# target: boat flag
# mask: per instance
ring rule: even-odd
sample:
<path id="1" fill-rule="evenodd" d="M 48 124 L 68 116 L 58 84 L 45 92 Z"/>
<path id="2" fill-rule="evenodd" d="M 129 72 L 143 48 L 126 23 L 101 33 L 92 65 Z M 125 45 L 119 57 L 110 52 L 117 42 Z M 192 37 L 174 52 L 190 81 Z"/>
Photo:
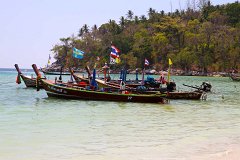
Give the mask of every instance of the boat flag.
<path id="1" fill-rule="evenodd" d="M 51 57 L 49 53 L 48 64 L 49 66 L 50 64 Z"/>
<path id="2" fill-rule="evenodd" d="M 141 83 L 142 87 L 145 83 L 144 80 L 145 68 L 144 66 L 142 73 L 142 78 Z"/>
<path id="3" fill-rule="evenodd" d="M 111 53 L 110 54 L 112 58 L 117 58 L 118 57 L 119 59 L 119 54 L 120 50 L 118 49 L 113 45 L 111 45 Z"/>
<path id="4" fill-rule="evenodd" d="M 172 62 L 170 58 L 169 59 L 169 63 L 168 76 L 167 82 L 169 83 L 170 81 L 170 74 Z"/>
<path id="5" fill-rule="evenodd" d="M 110 63 L 108 64 L 116 64 L 116 59 L 111 57 L 110 55 Z"/>
<path id="6" fill-rule="evenodd" d="M 169 65 L 172 65 L 173 64 L 170 58 L 169 59 Z"/>
<path id="7" fill-rule="evenodd" d="M 120 63 L 120 59 L 119 54 L 120 50 L 113 45 L 111 45 L 110 61 L 110 64 L 116 64 Z"/>
<path id="8" fill-rule="evenodd" d="M 75 58 L 82 59 L 84 54 L 86 54 L 84 52 L 74 47 L 73 50 L 73 57 Z"/>
<path id="9" fill-rule="evenodd" d="M 120 57 L 114 58 L 110 56 L 110 64 L 117 64 L 121 62 Z"/>
<path id="10" fill-rule="evenodd" d="M 117 64 L 120 63 L 120 57 L 117 57 L 115 60 L 115 61 Z"/>
<path id="11" fill-rule="evenodd" d="M 147 66 L 149 65 L 149 61 L 145 58 L 145 62 L 144 65 Z"/>

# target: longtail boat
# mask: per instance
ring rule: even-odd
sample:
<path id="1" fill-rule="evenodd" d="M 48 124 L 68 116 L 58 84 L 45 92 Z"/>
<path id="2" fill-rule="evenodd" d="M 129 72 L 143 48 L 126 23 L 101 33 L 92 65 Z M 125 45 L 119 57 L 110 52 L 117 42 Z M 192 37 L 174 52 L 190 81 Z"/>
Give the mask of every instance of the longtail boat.
<path id="1" fill-rule="evenodd" d="M 210 92 L 211 92 L 212 85 L 208 82 L 203 82 L 202 85 L 199 86 L 195 85 L 195 86 L 183 84 L 185 86 L 192 88 L 197 89 L 197 91 Z"/>
<path id="2" fill-rule="evenodd" d="M 90 80 L 86 77 L 84 77 L 84 75 L 75 74 L 74 70 L 70 69 L 70 73 L 71 75 L 74 79 L 76 83 L 86 82 L 87 84 L 89 81 Z"/>
<path id="3" fill-rule="evenodd" d="M 117 80 L 113 80 L 111 79 L 109 74 L 107 75 L 106 75 L 108 68 L 109 70 L 108 66 L 105 66 L 103 67 L 104 71 L 104 77 L 98 77 L 96 80 L 99 86 L 102 87 L 106 87 L 111 88 L 118 89 L 120 88 L 120 84 L 122 80 L 121 79 Z M 88 66 L 85 67 L 85 68 L 88 74 L 88 76 L 87 77 L 83 77 L 85 76 L 79 74 L 75 74 L 73 70 L 70 69 L 71 73 L 72 76 L 77 83 L 79 83 L 83 81 L 85 82 L 89 81 L 89 77 L 91 78 L 91 74 L 90 70 Z M 126 89 L 133 89 L 138 87 L 141 86 L 141 80 L 125 80 L 125 83 Z M 149 86 L 152 84 L 147 83 L 149 84 L 145 84 Z"/>
<path id="4" fill-rule="evenodd" d="M 44 73 L 46 75 L 70 75 L 70 72 L 65 72 L 55 71 L 51 71 L 44 68 L 41 68 L 40 71 Z"/>
<path id="5" fill-rule="evenodd" d="M 205 92 L 199 89 L 200 90 L 192 91 L 176 91 L 176 84 L 173 82 L 169 82 L 171 83 L 167 84 L 167 87 L 151 87 L 143 85 L 144 86 L 138 85 L 137 87 L 133 87 L 129 86 L 126 84 L 126 89 L 131 91 L 135 93 L 147 94 L 156 93 L 163 93 L 167 94 L 166 98 L 171 99 L 176 99 L 193 100 L 206 99 Z M 113 88 L 118 89 L 120 88 L 120 84 L 112 82 L 104 83 L 104 81 L 102 80 L 96 79 L 97 83 L 102 85 L 106 87 L 110 87 Z"/>
<path id="6" fill-rule="evenodd" d="M 71 75 L 71 73 L 69 72 L 58 72 L 43 70 L 44 69 L 40 70 L 46 75 Z"/>
<path id="7" fill-rule="evenodd" d="M 126 82 L 125 87 L 126 90 L 136 94 L 140 93 L 141 94 L 151 94 L 155 93 L 155 94 L 159 93 L 163 93 L 167 94 L 166 98 L 171 99 L 180 99 L 191 100 L 195 100 L 202 99 L 200 98 L 206 99 L 206 96 L 202 96 L 205 95 L 204 92 L 198 91 L 183 91 L 179 92 L 177 91 L 173 91 L 176 89 L 162 88 L 146 88 L 145 86 L 137 85 L 137 87 L 132 87 L 131 85 L 127 85 L 127 83 Z M 115 89 L 120 89 L 122 84 L 111 81 L 107 82 L 101 79 L 96 79 L 96 81 L 100 87 L 103 87 Z M 170 90 L 170 92 L 167 91 Z"/>
<path id="8" fill-rule="evenodd" d="M 230 73 L 229 76 L 233 81 L 240 81 L 240 74 Z"/>
<path id="9" fill-rule="evenodd" d="M 205 82 L 200 86 L 202 87 L 194 88 L 199 90 L 195 91 L 180 91 L 182 92 L 176 91 L 176 85 L 174 82 L 170 82 L 167 86 L 168 87 L 160 87 L 159 82 L 154 82 L 156 81 L 152 78 L 148 78 L 145 82 L 144 80 L 144 85 L 141 84 L 141 81 L 131 80 L 133 81 L 126 81 L 124 85 L 125 90 L 137 94 L 159 94 L 157 93 L 167 94 L 166 98 L 171 99 L 176 99 L 193 100 L 206 99 L 205 93 L 201 91 L 209 91 L 211 90 L 211 86 L 209 83 Z M 121 88 L 121 81 L 119 80 L 106 80 L 106 78 L 97 78 L 96 81 L 100 87 L 114 89 L 116 90 Z M 76 82 L 80 84 L 83 82 L 88 82 L 88 78 L 84 77 L 81 75 L 75 74 L 72 70 L 72 75 Z M 91 75 L 90 71 L 88 67 L 86 67 L 89 76 Z M 189 86 L 187 87 L 192 87 L 193 89 L 193 86 Z M 151 87 L 151 86 L 155 86 L 156 87 Z"/>
<path id="10" fill-rule="evenodd" d="M 100 79 L 96 79 L 96 83 L 97 82 L 99 86 L 104 87 L 116 89 L 120 89 L 121 85 L 121 83 L 120 85 L 121 81 L 113 81 L 105 82 L 104 80 Z M 132 83 L 133 84 L 127 83 L 125 83 L 125 88 L 128 89 L 133 89 L 137 87 L 138 86 L 140 86 L 140 84 Z"/>
<path id="11" fill-rule="evenodd" d="M 100 87 L 110 87 L 115 89 L 119 89 L 120 87 L 120 83 L 121 81 L 119 80 L 115 80 L 105 81 L 104 78 L 97 78 L 96 80 Z M 85 82 L 89 81 L 87 77 L 82 76 L 84 75 L 75 74 L 72 70 L 71 74 L 76 82 L 78 82 L 76 83 Z M 136 83 L 135 81 L 127 81 L 126 84 L 126 88 L 135 88 L 141 85 L 140 83 Z"/>
<path id="12" fill-rule="evenodd" d="M 167 87 L 164 93 L 167 93 L 167 98 L 170 99 L 175 99 L 192 100 L 197 100 L 201 99 L 206 100 L 207 96 L 205 92 L 201 90 L 191 91 L 176 91 L 176 86 L 175 82 L 168 82 L 167 85 Z"/>
<path id="13" fill-rule="evenodd" d="M 35 78 L 32 76 L 28 76 L 23 74 L 19 68 L 18 64 L 16 64 L 14 65 L 18 73 L 16 81 L 16 83 L 20 84 L 21 83 L 21 79 L 23 80 L 27 88 L 28 87 L 34 87 L 35 89 L 36 85 L 36 78 Z M 42 88 L 42 84 L 40 82 L 39 87 Z"/>
<path id="14" fill-rule="evenodd" d="M 99 90 L 91 89 L 92 86 L 81 87 L 81 86 L 70 84 L 72 83 L 60 83 L 44 79 L 40 79 L 43 85 L 43 87 L 46 91 L 48 96 L 50 97 L 54 97 L 68 99 L 77 99 L 90 100 L 107 101 L 128 102 L 150 103 L 159 103 L 164 104 L 170 102 L 164 97 L 167 95 L 161 94 L 134 94 L 120 90 L 103 90 L 105 89 Z M 39 79 L 40 77 L 39 72 L 35 64 L 32 65 L 32 66 L 35 72 L 38 76 Z"/>
<path id="15" fill-rule="evenodd" d="M 147 87 L 139 85 L 136 87 L 132 87 L 126 84 L 125 88 L 127 89 L 125 90 L 131 91 L 134 93 L 148 94 L 157 93 L 163 93 L 167 94 L 166 98 L 171 99 L 180 99 L 191 100 L 195 100 L 202 99 L 200 98 L 206 99 L 206 96 L 202 96 L 206 94 L 200 90 L 194 91 L 182 91 L 180 92 L 176 91 L 176 86 L 174 82 L 172 82 L 165 88 L 158 88 L 160 87 L 155 88 Z M 104 80 L 96 79 L 96 82 L 101 86 L 111 88 L 118 89 L 122 86 L 118 83 L 111 82 L 104 82 Z"/>
<path id="16" fill-rule="evenodd" d="M 202 99 L 206 100 L 206 98 L 207 98 L 205 93 L 203 92 L 195 92 L 197 91 L 190 92 L 184 91 L 186 92 L 178 92 L 174 91 L 176 92 L 167 92 L 167 96 L 165 96 L 169 99 L 178 99 L 193 100 L 197 100 Z"/>

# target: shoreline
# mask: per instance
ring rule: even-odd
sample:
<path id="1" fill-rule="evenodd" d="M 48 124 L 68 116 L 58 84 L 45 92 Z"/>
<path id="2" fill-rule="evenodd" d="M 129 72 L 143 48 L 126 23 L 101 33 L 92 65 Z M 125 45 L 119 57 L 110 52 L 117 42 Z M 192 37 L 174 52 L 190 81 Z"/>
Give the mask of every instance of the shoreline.
<path id="1" fill-rule="evenodd" d="M 171 76 L 189 76 L 206 77 L 229 77 L 229 73 L 227 72 L 212 72 L 204 73 L 204 74 L 197 71 L 189 71 L 189 73 L 185 73 L 182 71 L 176 70 L 178 71 L 172 70 L 171 72 Z M 163 71 L 162 69 L 161 71 L 151 70 L 149 69 L 145 71 L 146 76 L 147 75 L 160 75 L 162 74 L 167 75 L 168 73 L 167 71 Z M 16 71 L 16 69 L 14 68 L 0 68 L 0 71 Z M 33 69 L 29 68 L 24 68 L 21 70 L 28 72 L 33 72 Z M 120 71 L 114 71 L 110 70 L 110 74 L 119 74 L 122 72 Z M 136 70 L 128 70 L 127 73 L 130 74 L 136 74 Z M 82 70 L 77 70 L 76 73 L 84 73 L 86 72 L 85 69 L 80 69 Z M 52 70 L 49 72 L 60 72 L 60 70 L 56 69 Z M 100 68 L 97 72 L 102 73 L 103 73 Z M 142 74 L 142 71 L 140 70 L 139 69 L 138 74 Z M 68 72 L 68 70 L 64 70 L 63 72 Z"/>
<path id="2" fill-rule="evenodd" d="M 239 160 L 240 158 L 240 146 L 233 146 L 228 148 L 224 151 L 212 154 L 201 155 L 195 156 L 188 158 L 190 160 L 190 159 L 197 160 Z"/>

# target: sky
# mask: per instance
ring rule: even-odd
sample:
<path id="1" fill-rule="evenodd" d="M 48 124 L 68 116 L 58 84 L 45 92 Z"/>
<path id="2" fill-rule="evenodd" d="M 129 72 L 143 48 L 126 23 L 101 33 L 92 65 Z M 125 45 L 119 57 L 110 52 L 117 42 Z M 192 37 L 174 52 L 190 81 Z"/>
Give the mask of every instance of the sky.
<path id="1" fill-rule="evenodd" d="M 90 28 L 95 24 L 98 26 L 107 22 L 111 19 L 119 22 L 120 17 L 122 16 L 126 17 L 128 10 L 133 11 L 134 15 L 140 16 L 143 15 L 147 16 L 149 8 L 152 8 L 158 11 L 164 10 L 166 12 L 170 12 L 172 3 L 172 12 L 176 9 L 182 9 L 186 8 L 186 0 L 120 0 L 116 1 L 110 0 L 55 0 L 0 0 L 0 68 L 13 68 L 15 63 L 19 64 L 20 68 L 30 68 L 33 63 L 37 64 L 38 67 L 44 67 L 47 63 L 49 54 L 53 57 L 51 50 L 53 46 L 60 43 L 60 38 L 65 38 L 73 35 L 77 35 L 80 28 L 86 23 Z M 237 0 L 211 0 L 212 4 L 223 4 L 235 2 Z"/>

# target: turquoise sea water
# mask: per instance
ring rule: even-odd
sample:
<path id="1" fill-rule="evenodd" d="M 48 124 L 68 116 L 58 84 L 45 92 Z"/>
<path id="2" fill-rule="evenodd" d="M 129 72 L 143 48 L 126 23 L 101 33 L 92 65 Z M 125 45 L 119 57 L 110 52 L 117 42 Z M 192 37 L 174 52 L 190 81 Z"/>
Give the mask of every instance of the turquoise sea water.
<path id="1" fill-rule="evenodd" d="M 226 151 L 228 148 L 234 145 L 240 146 L 240 82 L 232 82 L 229 78 L 217 77 L 172 77 L 177 84 L 179 90 L 191 90 L 181 84 L 199 85 L 204 81 L 211 82 L 213 89 L 213 93 L 208 94 L 206 101 L 173 100 L 167 105 L 156 104 L 124 103 L 75 100 L 63 100 L 48 98 L 44 90 L 38 92 L 34 89 L 26 88 L 23 82 L 19 85 L 15 84 L 16 76 L 16 71 L 0 71 L 0 160 L 94 160 L 98 159 L 107 160 L 157 160 L 194 159 L 194 157 L 208 156 Z M 26 72 L 26 74 L 32 74 L 32 72 Z"/>

